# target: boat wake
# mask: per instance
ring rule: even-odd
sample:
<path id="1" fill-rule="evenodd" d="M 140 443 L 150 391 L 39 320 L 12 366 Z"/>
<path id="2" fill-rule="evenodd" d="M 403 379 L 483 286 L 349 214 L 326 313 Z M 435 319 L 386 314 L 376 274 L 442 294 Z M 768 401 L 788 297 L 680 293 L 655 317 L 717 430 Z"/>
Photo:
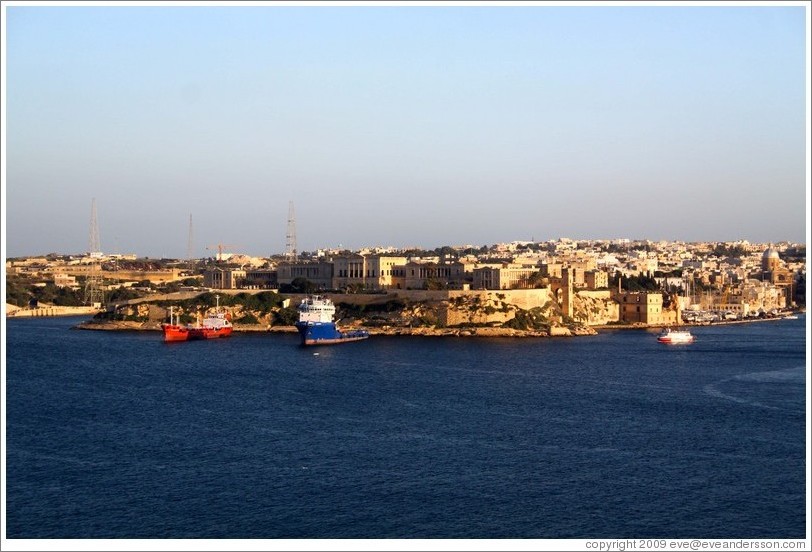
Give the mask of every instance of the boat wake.
<path id="1" fill-rule="evenodd" d="M 726 394 L 717 389 L 716 385 L 730 380 L 724 380 L 715 384 L 709 384 L 703 387 L 703 392 L 710 396 L 754 407 L 775 410 L 781 410 L 780 408 L 763 404 L 759 402 L 745 399 Z"/>
<path id="2" fill-rule="evenodd" d="M 803 384 L 805 373 L 805 367 L 799 367 L 776 371 L 756 372 L 742 374 L 727 378 L 714 383 L 705 385 L 702 390 L 706 395 L 758 408 L 773 410 L 790 410 L 781 407 L 764 404 L 761 402 L 727 394 L 721 391 L 718 386 L 734 381 L 743 382 L 770 383 L 794 383 Z"/>

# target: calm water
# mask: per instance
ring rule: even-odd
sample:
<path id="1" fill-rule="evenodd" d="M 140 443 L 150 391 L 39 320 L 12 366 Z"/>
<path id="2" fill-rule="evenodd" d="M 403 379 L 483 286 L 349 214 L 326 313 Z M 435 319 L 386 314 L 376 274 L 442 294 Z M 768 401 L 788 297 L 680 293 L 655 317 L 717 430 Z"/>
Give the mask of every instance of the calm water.
<path id="1" fill-rule="evenodd" d="M 156 333 L 116 333 L 70 330 L 76 319 L 9 320 L 7 324 L 7 534 L 8 538 L 59 537 L 399 538 L 514 537 L 764 537 L 803 538 L 805 533 L 805 319 L 694 329 L 698 342 L 684 347 L 657 344 L 653 331 L 616 331 L 590 337 L 551 340 L 384 338 L 326 348 L 300 348 L 294 335 L 236 335 L 227 340 L 164 344 Z"/>

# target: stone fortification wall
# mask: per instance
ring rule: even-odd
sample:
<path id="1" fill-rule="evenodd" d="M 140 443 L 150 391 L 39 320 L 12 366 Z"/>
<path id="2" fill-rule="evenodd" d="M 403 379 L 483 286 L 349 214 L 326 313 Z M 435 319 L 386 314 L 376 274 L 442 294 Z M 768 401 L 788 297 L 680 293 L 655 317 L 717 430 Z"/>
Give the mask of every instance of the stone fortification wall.
<path id="1" fill-rule="evenodd" d="M 445 301 L 456 298 L 470 298 L 479 297 L 481 301 L 488 300 L 495 298 L 499 300 L 526 310 L 536 307 L 543 307 L 550 299 L 550 288 L 540 288 L 538 289 L 495 290 L 440 290 L 436 291 L 422 290 L 391 290 L 385 294 L 325 294 L 335 302 L 341 302 L 351 304 L 363 304 L 382 303 L 397 298 L 405 299 L 411 302 L 430 301 Z"/>
<path id="2" fill-rule="evenodd" d="M 20 308 L 6 303 L 6 316 L 11 317 L 40 317 L 63 316 L 93 315 L 100 311 L 99 309 L 84 306 L 78 307 L 44 305 L 34 308 Z"/>
<path id="3" fill-rule="evenodd" d="M 503 323 L 515 318 L 517 310 L 529 310 L 535 308 L 547 308 L 551 306 L 552 296 L 548 287 L 538 289 L 514 290 L 492 290 L 448 291 L 449 297 L 440 313 L 440 320 L 448 326 L 471 324 L 482 324 Z"/>
<path id="4" fill-rule="evenodd" d="M 587 325 L 604 325 L 618 321 L 620 317 L 619 304 L 611 298 L 611 291 L 607 290 L 601 291 L 578 291 L 573 298 L 573 318 Z"/>
<path id="5" fill-rule="evenodd" d="M 536 289 L 506 290 L 441 290 L 437 291 L 419 290 L 391 290 L 386 294 L 364 294 L 328 295 L 334 302 L 357 305 L 369 305 L 399 299 L 409 304 L 428 303 L 423 307 L 414 306 L 415 316 L 435 319 L 438 323 L 448 326 L 471 324 L 481 324 L 504 323 L 514 318 L 518 310 L 529 310 L 535 308 L 550 308 L 552 297 L 549 288 Z"/>
<path id="6" fill-rule="evenodd" d="M 140 271 L 122 270 L 114 271 L 102 270 L 99 274 L 104 278 L 109 280 L 130 281 L 140 281 L 147 280 L 158 283 L 174 281 L 182 279 L 179 269 L 169 269 L 171 270 L 151 271 Z M 75 266 L 61 267 L 54 272 L 75 276 L 86 276 L 90 271 L 90 265 L 85 266 Z"/>
<path id="7" fill-rule="evenodd" d="M 480 300 L 500 301 L 524 310 L 529 310 L 533 308 L 542 308 L 546 306 L 548 302 L 552 300 L 552 296 L 549 287 L 544 288 L 530 289 L 502 290 L 493 290 L 449 291 L 449 298 L 460 297 L 480 297 Z"/>

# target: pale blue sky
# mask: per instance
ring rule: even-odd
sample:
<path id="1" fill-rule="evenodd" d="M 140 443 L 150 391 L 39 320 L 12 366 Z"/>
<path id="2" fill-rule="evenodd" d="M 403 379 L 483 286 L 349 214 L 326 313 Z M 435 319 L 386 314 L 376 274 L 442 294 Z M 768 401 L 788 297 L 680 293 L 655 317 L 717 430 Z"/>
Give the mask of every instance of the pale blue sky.
<path id="1" fill-rule="evenodd" d="M 692 240 L 806 241 L 805 14 L 803 7 L 614 7 L 596 6 L 268 7 L 122 7 L 5 7 L 7 67 L 6 235 L 8 256 L 87 251 L 92 197 L 96 197 L 102 251 L 185 258 L 190 214 L 194 217 L 195 256 L 208 255 L 205 246 L 222 242 L 255 256 L 284 252 L 288 201 L 295 203 L 299 251 L 334 246 L 487 244 L 518 239 L 609 238 Z"/>

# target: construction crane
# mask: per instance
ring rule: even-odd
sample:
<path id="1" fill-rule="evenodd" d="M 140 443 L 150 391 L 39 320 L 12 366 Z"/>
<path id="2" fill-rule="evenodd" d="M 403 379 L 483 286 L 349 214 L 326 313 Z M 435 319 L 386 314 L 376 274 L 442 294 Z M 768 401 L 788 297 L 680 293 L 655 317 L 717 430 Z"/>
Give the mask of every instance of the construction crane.
<path id="1" fill-rule="evenodd" d="M 219 262 L 222 260 L 223 250 L 224 248 L 228 248 L 241 247 L 241 246 L 233 244 L 227 244 L 217 243 L 219 244 L 210 245 L 205 248 L 208 250 L 212 250 L 217 249 L 217 254 L 216 261 Z"/>

